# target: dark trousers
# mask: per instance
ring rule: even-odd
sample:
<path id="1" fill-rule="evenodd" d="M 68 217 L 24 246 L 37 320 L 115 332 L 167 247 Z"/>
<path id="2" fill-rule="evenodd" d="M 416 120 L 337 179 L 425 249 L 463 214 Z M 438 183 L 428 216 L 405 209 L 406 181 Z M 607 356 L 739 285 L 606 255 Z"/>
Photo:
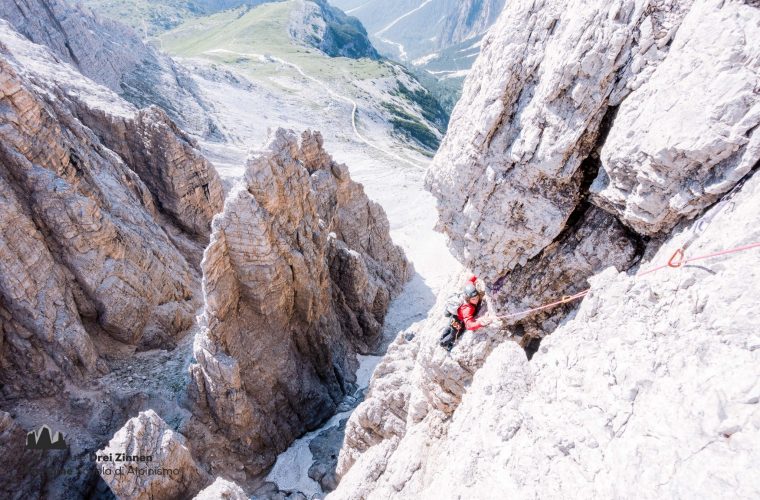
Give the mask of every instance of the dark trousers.
<path id="1" fill-rule="evenodd" d="M 448 326 L 442 330 L 442 334 L 439 341 L 439 345 L 440 345 L 448 350 L 451 350 L 461 335 L 464 331 L 464 326 L 458 327 L 454 324 Z"/>

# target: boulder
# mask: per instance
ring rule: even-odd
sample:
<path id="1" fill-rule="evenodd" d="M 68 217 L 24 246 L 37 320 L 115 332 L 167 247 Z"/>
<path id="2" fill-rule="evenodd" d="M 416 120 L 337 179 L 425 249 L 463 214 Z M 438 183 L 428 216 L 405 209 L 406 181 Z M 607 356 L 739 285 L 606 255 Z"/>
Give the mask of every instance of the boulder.
<path id="1" fill-rule="evenodd" d="M 248 500 L 249 497 L 245 493 L 242 488 L 236 484 L 220 477 L 218 477 L 213 483 L 198 493 L 194 498 L 194 500 Z"/>
<path id="2" fill-rule="evenodd" d="M 156 498 L 175 499 L 187 498 L 200 490 L 204 483 L 208 482 L 205 474 L 195 462 L 183 436 L 173 430 L 152 410 L 147 410 L 132 418 L 115 434 L 106 447 L 96 452 L 99 474 L 117 497 L 139 500 Z"/>

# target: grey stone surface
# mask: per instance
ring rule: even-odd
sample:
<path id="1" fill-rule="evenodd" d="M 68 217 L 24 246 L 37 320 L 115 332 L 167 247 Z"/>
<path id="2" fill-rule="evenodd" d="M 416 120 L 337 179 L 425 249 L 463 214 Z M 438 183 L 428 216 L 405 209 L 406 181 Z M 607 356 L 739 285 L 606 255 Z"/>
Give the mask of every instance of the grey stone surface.
<path id="1" fill-rule="evenodd" d="M 206 112 L 206 106 L 186 70 L 145 44 L 135 32 L 122 24 L 103 18 L 97 18 L 86 9 L 65 0 L 2 0 L 0 4 L 0 18 L 5 19 L 19 32 L 33 42 L 50 48 L 60 61 L 71 64 L 85 76 L 109 88 L 139 108 L 156 105 L 166 110 L 171 118 L 196 134 L 213 138 L 221 138 L 218 128 Z"/>
<path id="2" fill-rule="evenodd" d="M 336 475 L 336 468 L 339 454 L 343 441 L 347 419 L 342 419 L 339 424 L 324 430 L 309 443 L 309 448 L 314 459 L 314 463 L 309 469 L 308 476 L 318 482 L 323 492 L 328 493 L 336 488 L 338 483 Z"/>
<path id="3" fill-rule="evenodd" d="M 440 297 L 427 321 L 398 336 L 373 376 L 366 399 L 349 418 L 337 469 L 340 484 L 329 498 L 491 498 L 495 492 L 504 497 L 671 498 L 758 496 L 760 481 L 748 471 L 757 459 L 758 414 L 757 348 L 760 342 L 752 316 L 759 287 L 756 249 L 639 277 L 634 272 L 664 265 L 679 247 L 692 257 L 756 242 L 760 178 L 751 171 L 756 162 L 757 75 L 759 10 L 743 1 L 510 2 L 486 40 L 427 181 L 439 201 L 440 223 L 457 258 L 492 284 L 501 276 L 501 292 L 487 295 L 487 306 L 508 314 L 590 286 L 590 294 L 573 306 L 522 320 L 467 333 L 449 355 L 436 346 L 445 294 Z M 531 362 L 508 336 L 528 326 L 545 337 Z M 450 290 L 460 288 L 465 275 L 453 278 Z M 731 190 L 730 201 L 713 205 Z"/>
<path id="4" fill-rule="evenodd" d="M 315 428 L 332 415 L 346 393 L 353 391 L 356 352 L 366 353 L 380 340 L 382 322 L 389 303 L 409 277 L 411 269 L 401 250 L 390 241 L 387 218 L 381 208 L 368 200 L 360 185 L 350 180 L 346 166 L 334 162 L 323 149 L 320 133 L 304 132 L 300 140 L 292 133 L 280 129 L 274 133 L 267 150 L 251 158 L 243 181 L 233 189 L 226 202 L 224 212 L 214 220 L 212 238 L 203 260 L 205 306 L 194 348 L 196 363 L 191 368 L 190 398 L 195 402 L 199 428 L 193 438 L 210 440 L 202 452 L 215 473 L 240 474 L 240 463 L 250 475 L 263 471 L 298 435 Z"/>
<path id="5" fill-rule="evenodd" d="M 173 430 L 152 410 L 148 410 L 131 419 L 115 434 L 106 447 L 96 452 L 100 456 L 119 458 L 120 454 L 139 459 L 121 462 L 114 460 L 101 461 L 98 465 L 101 477 L 117 497 L 141 500 L 160 498 L 169 500 L 187 498 L 210 482 L 204 471 L 196 464 L 183 436 Z"/>

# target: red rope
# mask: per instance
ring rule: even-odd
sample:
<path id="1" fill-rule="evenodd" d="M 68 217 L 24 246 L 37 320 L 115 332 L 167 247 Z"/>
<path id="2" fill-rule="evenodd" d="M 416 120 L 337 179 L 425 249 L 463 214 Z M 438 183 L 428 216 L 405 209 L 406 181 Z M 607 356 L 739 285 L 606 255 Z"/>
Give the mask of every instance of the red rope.
<path id="1" fill-rule="evenodd" d="M 691 258 L 685 258 L 684 250 L 680 248 L 672 255 L 667 264 L 659 266 L 637 274 L 636 277 L 640 277 L 667 268 L 679 268 L 690 262 L 741 252 L 760 247 L 760 242 L 756 242 L 750 244 L 726 250 L 716 252 Z M 573 295 L 564 297 L 560 300 L 544 305 L 516 313 L 499 316 L 495 318 L 506 319 L 516 317 L 547 309 L 585 297 L 590 292 L 589 288 Z"/>

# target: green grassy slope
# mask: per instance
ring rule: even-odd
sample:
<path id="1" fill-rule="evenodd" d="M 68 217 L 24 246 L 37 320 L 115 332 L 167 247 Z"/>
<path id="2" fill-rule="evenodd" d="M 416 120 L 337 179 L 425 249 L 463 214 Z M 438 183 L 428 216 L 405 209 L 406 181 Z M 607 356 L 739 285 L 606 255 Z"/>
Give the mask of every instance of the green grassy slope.
<path id="1" fill-rule="evenodd" d="M 289 17 L 294 6 L 292 1 L 268 3 L 249 10 L 242 8 L 188 21 L 174 29 L 160 36 L 161 47 L 171 54 L 183 57 L 201 57 L 237 67 L 256 80 L 283 70 L 251 56 L 242 56 L 238 54 L 255 54 L 275 56 L 298 65 L 311 76 L 325 80 L 342 80 L 349 82 L 355 79 L 380 78 L 390 76 L 390 72 L 382 62 L 365 59 L 355 59 L 339 57 L 330 58 L 315 49 L 298 44 L 292 40 L 288 33 Z"/>
<path id="2" fill-rule="evenodd" d="M 278 63 L 275 58 L 297 65 L 305 74 L 322 82 L 338 93 L 364 102 L 360 107 L 366 112 L 370 107 L 385 115 L 396 134 L 414 142 L 429 151 L 437 149 L 438 141 L 436 134 L 445 131 L 448 117 L 438 104 L 423 90 L 409 90 L 402 81 L 409 85 L 412 77 L 399 66 L 385 61 L 366 58 L 329 57 L 317 49 L 294 40 L 289 32 L 292 26 L 291 19 L 301 4 L 298 0 L 287 0 L 282 2 L 266 3 L 253 8 L 243 7 L 185 21 L 178 26 L 158 36 L 156 42 L 162 50 L 174 56 L 185 58 L 203 59 L 237 71 L 250 80 L 279 93 L 305 95 L 293 82 L 303 81 L 295 68 Z M 312 94 L 303 103 L 316 110 L 328 96 L 315 100 Z"/>

